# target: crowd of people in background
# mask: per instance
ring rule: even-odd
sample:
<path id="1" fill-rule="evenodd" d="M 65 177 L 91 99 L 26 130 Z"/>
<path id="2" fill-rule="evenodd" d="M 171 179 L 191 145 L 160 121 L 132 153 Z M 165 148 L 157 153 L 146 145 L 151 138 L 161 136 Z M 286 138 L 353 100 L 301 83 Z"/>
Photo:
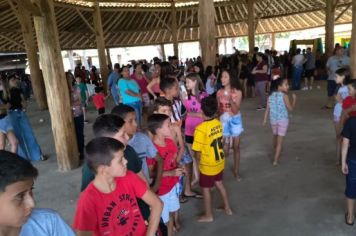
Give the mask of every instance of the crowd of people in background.
<path id="1" fill-rule="evenodd" d="M 223 204 L 222 209 L 228 216 L 234 213 L 224 183 L 225 161 L 231 151 L 233 160 L 232 173 L 236 181 L 241 181 L 240 164 L 240 145 L 244 127 L 241 105 L 244 99 L 257 96 L 256 111 L 266 111 L 260 116 L 264 126 L 269 119 L 273 135 L 272 141 L 274 153 L 273 166 L 280 165 L 284 137 L 288 134 L 289 114 L 296 106 L 297 96 L 288 91 L 320 89 L 320 80 L 327 80 L 328 102 L 324 108 L 329 109 L 334 108 L 334 118 L 338 149 L 337 154 L 343 173 L 347 175 L 346 193 L 348 210 L 344 220 L 348 224 L 354 224 L 354 199 L 356 195 L 356 182 L 352 176 L 356 174 L 356 157 L 349 149 L 355 150 L 356 118 L 352 118 L 356 104 L 355 94 L 356 84 L 349 80 L 349 60 L 347 54 L 340 45 L 336 45 L 334 55 L 328 58 L 319 51 L 309 48 L 280 54 L 274 50 L 259 51 L 257 47 L 250 54 L 236 49 L 232 55 L 216 55 L 216 64 L 204 65 L 200 56 L 184 61 L 173 55 L 166 61 L 155 58 L 149 62 L 143 60 L 133 61 L 129 64 L 109 66 L 110 74 L 104 87 L 98 70 L 92 65 L 90 72 L 80 65 L 75 68 L 74 74 L 69 70 L 66 75 L 80 158 L 83 162 L 81 192 L 75 212 L 73 228 L 78 235 L 172 235 L 180 230 L 180 207 L 191 199 L 203 199 L 205 212 L 197 218 L 199 222 L 213 222 L 211 191 L 214 187 L 219 193 Z M 11 75 L 2 79 L 0 89 L 0 149 L 5 149 L 6 138 L 11 145 L 11 151 L 28 160 L 38 160 L 43 156 L 34 136 L 25 113 L 25 99 L 29 97 L 16 76 Z M 89 121 L 87 114 L 88 104 L 92 101 L 99 116 L 93 121 Z M 84 132 L 85 124 L 91 122 L 95 138 L 85 141 Z M 23 179 L 27 180 L 37 176 L 36 170 L 27 163 L 19 163 L 29 170 Z M 61 226 L 61 235 L 69 235 L 73 233 L 69 227 Z M 113 100 L 114 107 L 107 107 L 110 96 Z"/>

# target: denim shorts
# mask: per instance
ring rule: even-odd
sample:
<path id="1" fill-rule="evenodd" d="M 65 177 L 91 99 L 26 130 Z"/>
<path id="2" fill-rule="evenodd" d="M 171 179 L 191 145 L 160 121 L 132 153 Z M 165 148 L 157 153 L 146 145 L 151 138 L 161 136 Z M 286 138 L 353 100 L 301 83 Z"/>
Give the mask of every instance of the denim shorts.
<path id="1" fill-rule="evenodd" d="M 1 132 L 5 134 L 11 130 L 15 130 L 14 129 L 11 123 L 9 116 L 5 116 L 4 118 L 0 119 L 0 132 Z"/>
<path id="2" fill-rule="evenodd" d="M 346 176 L 346 185 L 345 194 L 347 198 L 352 199 L 356 199 L 356 160 L 352 160 L 348 159 L 347 162 L 349 172 Z"/>
<path id="3" fill-rule="evenodd" d="M 223 113 L 225 114 L 221 115 L 220 120 L 222 124 L 223 128 L 223 136 L 226 137 L 239 137 L 244 130 L 242 120 L 241 113 L 234 115 L 233 116 L 228 113 Z"/>

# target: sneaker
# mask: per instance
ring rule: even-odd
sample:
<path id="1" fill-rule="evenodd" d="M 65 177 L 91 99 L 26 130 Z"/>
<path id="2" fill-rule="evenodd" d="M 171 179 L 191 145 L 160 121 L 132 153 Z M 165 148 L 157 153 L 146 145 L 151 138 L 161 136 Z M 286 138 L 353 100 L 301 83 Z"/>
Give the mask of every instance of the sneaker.
<path id="1" fill-rule="evenodd" d="M 266 110 L 265 109 L 265 107 L 259 107 L 255 110 L 260 111 Z"/>
<path id="2" fill-rule="evenodd" d="M 308 87 L 303 87 L 301 90 L 305 91 L 308 90 Z"/>
<path id="3" fill-rule="evenodd" d="M 84 123 L 88 124 L 90 122 L 88 120 L 84 120 Z"/>

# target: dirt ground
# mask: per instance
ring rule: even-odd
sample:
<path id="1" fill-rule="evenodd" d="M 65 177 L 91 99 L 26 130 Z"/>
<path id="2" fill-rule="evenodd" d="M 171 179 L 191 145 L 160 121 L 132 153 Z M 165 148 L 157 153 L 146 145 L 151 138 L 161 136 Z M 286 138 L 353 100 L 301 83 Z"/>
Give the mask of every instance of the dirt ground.
<path id="1" fill-rule="evenodd" d="M 182 223 L 182 228 L 178 235 L 274 235 L 314 235 L 333 235 L 356 235 L 356 227 L 345 226 L 344 219 L 345 207 L 343 194 L 345 183 L 344 177 L 336 163 L 334 132 L 332 121 L 332 111 L 320 109 L 326 100 L 326 89 L 312 91 L 297 92 L 298 98 L 296 110 L 291 114 L 290 127 L 285 141 L 281 165 L 275 167 L 271 166 L 272 148 L 271 130 L 269 126 L 262 128 L 263 112 L 255 110 L 257 103 L 257 99 L 244 99 L 242 107 L 242 113 L 245 131 L 242 137 L 241 148 L 241 167 L 242 181 L 238 182 L 233 179 L 230 169 L 232 162 L 231 157 L 227 162 L 224 179 L 234 213 L 232 217 L 219 212 L 214 212 L 215 219 L 214 223 L 197 223 L 195 219 L 202 209 L 202 200 L 191 199 L 188 203 L 183 204 L 180 211 Z M 28 109 L 28 114 L 38 140 L 45 154 L 49 155 L 50 159 L 44 162 L 35 163 L 40 175 L 35 184 L 35 196 L 38 207 L 52 208 L 56 210 L 71 224 L 76 202 L 79 195 L 81 168 L 66 173 L 58 171 L 49 116 L 48 112 L 38 111 L 35 104 L 31 102 Z M 91 126 L 97 114 L 92 105 L 89 108 L 89 119 L 91 123 L 85 125 L 86 143 L 92 136 Z M 218 207 L 220 202 L 218 196 L 214 190 L 214 207 Z M 107 111 L 111 109 L 112 105 L 107 105 Z M 44 122 L 40 123 L 42 117 Z"/>

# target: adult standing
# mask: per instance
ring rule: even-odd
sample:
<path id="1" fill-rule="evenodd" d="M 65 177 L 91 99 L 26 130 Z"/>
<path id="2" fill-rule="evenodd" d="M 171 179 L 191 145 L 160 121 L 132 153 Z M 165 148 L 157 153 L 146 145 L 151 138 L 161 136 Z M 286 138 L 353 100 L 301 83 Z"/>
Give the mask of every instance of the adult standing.
<path id="1" fill-rule="evenodd" d="M 122 69 L 122 78 L 119 80 L 118 85 L 119 90 L 120 94 L 122 97 L 122 103 L 126 105 L 130 106 L 135 109 L 136 117 L 136 121 L 139 127 L 140 125 L 141 127 L 142 113 L 142 104 L 140 88 L 136 81 L 130 78 L 130 74 L 129 69 L 127 66 L 123 66 Z"/>
<path id="2" fill-rule="evenodd" d="M 150 101 L 149 96 L 149 94 L 147 88 L 149 82 L 147 78 L 143 72 L 142 66 L 144 66 L 140 63 L 139 63 L 135 65 L 135 69 L 133 74 L 131 75 L 131 79 L 135 80 L 137 83 L 139 85 L 142 96 L 143 102 L 145 107 L 149 106 Z"/>
<path id="3" fill-rule="evenodd" d="M 120 103 L 120 97 L 118 91 L 117 85 L 120 77 L 120 64 L 116 63 L 114 65 L 114 71 L 109 75 L 107 83 L 107 91 L 108 95 L 112 95 L 116 106 L 117 105 Z"/>
<path id="4" fill-rule="evenodd" d="M 80 157 L 81 161 L 84 157 L 84 117 L 82 105 L 81 91 L 79 87 L 77 86 L 73 86 L 72 79 L 73 78 L 69 75 L 71 74 L 66 74 L 67 81 L 70 97 L 70 102 L 72 110 L 72 115 L 74 122 L 75 127 L 77 144 Z"/>
<path id="5" fill-rule="evenodd" d="M 42 155 L 40 147 L 35 137 L 28 119 L 25 112 L 25 105 L 26 105 L 23 94 L 19 86 L 19 80 L 14 76 L 9 77 L 9 96 L 6 98 L 9 104 L 9 110 L 8 114 L 10 118 L 14 131 L 19 142 L 18 150 L 18 154 L 22 157 L 32 161 L 45 160 L 46 158 Z"/>
<path id="6" fill-rule="evenodd" d="M 303 64 L 304 64 L 306 60 L 302 54 L 301 53 L 301 49 L 298 48 L 296 51 L 296 54 L 293 58 L 291 63 L 293 67 L 292 74 L 292 90 L 300 90 L 301 84 L 300 86 L 301 80 L 303 69 Z"/>
<path id="7" fill-rule="evenodd" d="M 328 104 L 323 108 L 329 109 L 333 109 L 334 97 L 336 90 L 336 84 L 335 80 L 336 76 L 336 71 L 341 68 L 345 68 L 349 67 L 350 63 L 350 61 L 349 57 L 345 56 L 344 53 L 344 49 L 341 47 L 337 47 L 335 50 L 335 54 L 329 58 L 326 64 L 328 74 L 327 87 Z"/>
<path id="8" fill-rule="evenodd" d="M 268 67 L 267 63 L 264 58 L 264 54 L 259 52 L 256 56 L 257 64 L 254 68 L 251 73 L 255 76 L 255 79 L 256 93 L 259 98 L 259 105 L 257 109 L 258 110 L 264 110 L 266 106 L 266 85 L 269 79 L 268 71 Z"/>
<path id="9" fill-rule="evenodd" d="M 314 81 L 314 76 L 316 65 L 316 60 L 315 55 L 311 52 L 311 48 L 309 47 L 308 46 L 306 53 L 305 72 L 305 76 L 304 80 L 305 84 L 304 88 L 301 90 L 312 90 Z M 309 85 L 308 83 L 309 81 Z"/>

